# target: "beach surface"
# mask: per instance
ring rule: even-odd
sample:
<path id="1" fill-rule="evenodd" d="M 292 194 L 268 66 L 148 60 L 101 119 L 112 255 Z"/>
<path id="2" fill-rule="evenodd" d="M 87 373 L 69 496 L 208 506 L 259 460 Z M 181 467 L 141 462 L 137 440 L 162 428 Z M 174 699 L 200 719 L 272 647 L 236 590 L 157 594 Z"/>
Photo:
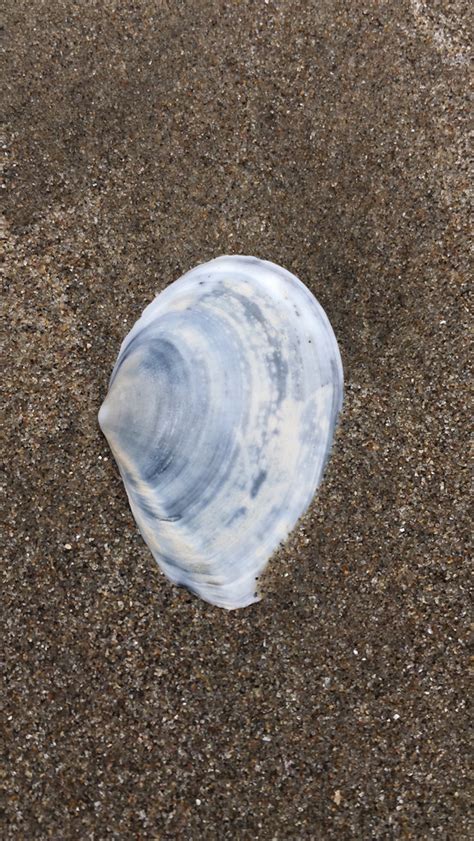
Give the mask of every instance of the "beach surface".
<path id="1" fill-rule="evenodd" d="M 468 472 L 466 443 L 468 424 L 468 27 L 467 2 L 297 0 L 250 2 L 158 2 L 106 0 L 6 0 L 4 54 L 6 335 L 4 451 L 7 468 L 2 594 L 6 735 L 4 839 L 75 841 L 190 839 L 353 841 L 463 841 L 469 837 L 467 795 Z M 256 255 L 282 265 L 302 279 L 325 308 L 338 339 L 345 371 L 345 402 L 333 451 L 318 497 L 267 570 L 263 601 L 244 610 L 226 613 L 171 585 L 160 572 L 135 525 L 116 466 L 96 419 L 122 339 L 153 297 L 194 265 L 225 253 Z"/>

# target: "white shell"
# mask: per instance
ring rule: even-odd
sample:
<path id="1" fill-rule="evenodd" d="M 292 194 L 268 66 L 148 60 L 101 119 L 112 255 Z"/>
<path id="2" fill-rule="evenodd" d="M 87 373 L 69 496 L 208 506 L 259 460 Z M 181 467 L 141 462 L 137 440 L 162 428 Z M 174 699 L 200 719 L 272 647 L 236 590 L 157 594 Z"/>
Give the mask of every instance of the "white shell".
<path id="1" fill-rule="evenodd" d="M 294 275 L 272 263 L 251 257 L 225 256 L 194 268 L 156 297 L 123 341 L 111 378 L 108 395 L 99 412 L 99 422 L 119 466 L 134 517 L 159 566 L 173 582 L 183 585 L 210 603 L 230 609 L 246 606 L 259 599 L 256 579 L 277 546 L 285 538 L 309 504 L 322 477 L 342 401 L 343 373 L 337 343 L 326 315 L 312 294 Z"/>

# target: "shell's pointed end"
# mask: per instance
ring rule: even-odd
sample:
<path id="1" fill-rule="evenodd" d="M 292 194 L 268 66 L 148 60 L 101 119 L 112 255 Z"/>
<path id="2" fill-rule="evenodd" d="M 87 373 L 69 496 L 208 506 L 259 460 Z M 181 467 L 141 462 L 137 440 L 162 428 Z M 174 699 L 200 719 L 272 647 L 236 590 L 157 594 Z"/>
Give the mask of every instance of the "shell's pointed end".
<path id="1" fill-rule="evenodd" d="M 98 422 L 99 426 L 105 436 L 110 423 L 110 409 L 106 398 L 101 406 L 98 415 Z"/>
<path id="2" fill-rule="evenodd" d="M 117 439 L 117 433 L 119 433 L 121 425 L 127 427 L 127 422 L 121 419 L 121 414 L 111 395 L 110 391 L 100 409 L 98 415 L 98 420 L 99 426 L 111 447 L 113 442 Z"/>
<path id="3" fill-rule="evenodd" d="M 169 391 L 172 384 L 165 382 L 156 382 L 152 369 L 152 355 L 146 346 L 142 351 L 129 360 L 125 360 L 121 367 L 118 377 L 111 383 L 108 393 L 100 409 L 98 416 L 98 424 L 113 450 L 121 452 L 123 456 L 141 464 L 147 458 L 155 443 L 153 435 L 159 426 L 161 395 L 163 391 Z"/>

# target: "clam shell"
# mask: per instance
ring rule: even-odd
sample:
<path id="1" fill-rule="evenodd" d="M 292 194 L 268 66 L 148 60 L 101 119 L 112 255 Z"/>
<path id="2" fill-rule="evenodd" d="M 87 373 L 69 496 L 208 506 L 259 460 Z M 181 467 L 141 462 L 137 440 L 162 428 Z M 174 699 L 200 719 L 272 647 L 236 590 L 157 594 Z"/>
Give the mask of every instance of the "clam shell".
<path id="1" fill-rule="evenodd" d="M 155 298 L 123 341 L 110 381 L 109 392 L 99 412 L 99 422 L 117 462 L 137 524 L 156 561 L 171 581 L 186 587 L 212 604 L 231 609 L 246 606 L 258 600 L 257 579 L 277 545 L 286 537 L 309 504 L 321 480 L 342 401 L 343 375 L 338 346 L 327 316 L 310 291 L 292 274 L 273 263 L 243 256 L 223 256 L 192 269 Z"/>

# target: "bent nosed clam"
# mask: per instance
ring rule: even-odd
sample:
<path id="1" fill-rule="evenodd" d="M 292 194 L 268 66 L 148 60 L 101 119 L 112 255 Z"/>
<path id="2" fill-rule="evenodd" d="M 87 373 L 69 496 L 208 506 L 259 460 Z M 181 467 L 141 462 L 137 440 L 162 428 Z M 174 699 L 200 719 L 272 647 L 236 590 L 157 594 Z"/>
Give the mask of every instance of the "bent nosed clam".
<path id="1" fill-rule="evenodd" d="M 251 257 L 223 256 L 192 269 L 155 298 L 123 341 L 110 381 L 109 390 L 99 414 L 99 422 L 117 462 L 136 522 L 157 563 L 172 582 L 183 585 L 210 603 L 230 609 L 243 607 L 259 600 L 255 583 L 278 544 L 284 540 L 310 503 L 322 477 L 342 402 L 343 376 L 337 341 L 324 311 L 306 287 L 291 273 L 272 263 Z"/>

